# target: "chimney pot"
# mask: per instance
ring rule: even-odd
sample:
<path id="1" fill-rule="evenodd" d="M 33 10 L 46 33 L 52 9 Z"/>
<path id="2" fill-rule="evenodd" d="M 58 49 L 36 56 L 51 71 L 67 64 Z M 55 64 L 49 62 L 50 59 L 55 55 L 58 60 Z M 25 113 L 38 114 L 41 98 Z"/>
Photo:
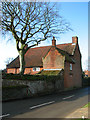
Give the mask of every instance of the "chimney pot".
<path id="1" fill-rule="evenodd" d="M 56 48 L 56 41 L 54 36 L 53 35 L 52 46 L 55 46 Z"/>
<path id="2" fill-rule="evenodd" d="M 78 43 L 78 38 L 79 37 L 76 36 L 72 37 L 72 43 Z"/>

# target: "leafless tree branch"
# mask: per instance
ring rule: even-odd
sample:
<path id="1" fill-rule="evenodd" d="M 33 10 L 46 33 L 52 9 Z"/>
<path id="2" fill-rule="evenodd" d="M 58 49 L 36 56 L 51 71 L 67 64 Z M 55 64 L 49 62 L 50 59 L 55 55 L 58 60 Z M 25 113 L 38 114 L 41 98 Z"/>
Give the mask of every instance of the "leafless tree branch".
<path id="1" fill-rule="evenodd" d="M 24 72 L 24 69 L 25 65 L 23 61 L 24 61 L 24 56 L 28 49 L 37 45 L 42 41 L 43 41 L 53 36 L 51 36 L 52 33 L 54 37 L 55 34 L 60 34 L 65 32 L 71 30 L 69 23 L 68 23 L 64 20 L 62 16 L 61 17 L 56 9 L 57 6 L 55 4 L 51 4 L 48 2 L 2 2 L 2 21 L 1 19 L 2 26 L 2 30 L 6 32 L 11 32 L 12 34 L 12 35 L 16 41 L 16 47 L 19 53 L 21 69 L 23 69 L 20 71 Z M 28 44 L 30 45 L 26 48 L 25 49 L 26 44 Z"/>

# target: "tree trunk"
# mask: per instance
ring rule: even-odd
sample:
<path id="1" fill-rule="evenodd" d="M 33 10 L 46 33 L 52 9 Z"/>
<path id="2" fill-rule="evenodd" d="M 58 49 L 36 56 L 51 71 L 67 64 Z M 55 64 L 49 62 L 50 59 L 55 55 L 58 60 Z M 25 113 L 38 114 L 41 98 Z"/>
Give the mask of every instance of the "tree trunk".
<path id="1" fill-rule="evenodd" d="M 19 53 L 20 66 L 20 74 L 23 75 L 24 74 L 25 66 L 25 62 L 24 57 L 25 53 L 24 50 L 20 50 Z"/>

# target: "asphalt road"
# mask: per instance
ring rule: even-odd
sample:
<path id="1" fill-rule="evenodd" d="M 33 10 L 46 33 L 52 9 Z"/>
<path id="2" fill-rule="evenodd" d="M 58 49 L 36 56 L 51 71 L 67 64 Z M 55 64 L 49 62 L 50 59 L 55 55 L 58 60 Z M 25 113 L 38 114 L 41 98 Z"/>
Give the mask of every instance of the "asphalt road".
<path id="1" fill-rule="evenodd" d="M 69 114 L 79 108 L 88 103 L 88 92 L 90 95 L 89 89 L 90 91 L 90 88 L 81 88 L 81 89 L 65 92 L 55 94 L 44 96 L 43 96 L 36 98 L 32 98 L 21 100 L 7 102 L 3 102 L 2 105 L 2 117 L 6 117 L 11 118 L 11 117 L 20 118 L 64 118 Z"/>

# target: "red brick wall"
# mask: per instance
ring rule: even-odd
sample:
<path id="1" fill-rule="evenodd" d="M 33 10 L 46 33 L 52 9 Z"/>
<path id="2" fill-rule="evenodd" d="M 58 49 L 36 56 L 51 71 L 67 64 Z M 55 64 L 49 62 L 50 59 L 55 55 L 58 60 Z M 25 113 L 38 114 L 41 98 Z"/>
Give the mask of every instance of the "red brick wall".
<path id="1" fill-rule="evenodd" d="M 88 77 L 90 77 L 90 71 L 88 71 Z"/>
<path id="2" fill-rule="evenodd" d="M 43 60 L 43 68 L 46 69 L 60 69 L 64 68 L 64 63 L 65 57 L 60 54 L 55 48 L 56 47 L 52 47 L 51 49 Z"/>
<path id="3" fill-rule="evenodd" d="M 16 70 L 16 74 L 18 74 L 20 72 L 18 67 Z"/>
<path id="4" fill-rule="evenodd" d="M 82 86 L 82 68 L 81 61 L 81 57 L 78 45 L 76 48 L 76 50 L 74 56 L 74 58 L 76 62 L 73 70 L 74 71 L 73 82 L 74 80 L 74 85 L 80 87 Z"/>
<path id="5" fill-rule="evenodd" d="M 8 68 L 7 71 L 7 73 L 11 73 L 15 74 L 16 73 L 16 69 L 14 68 Z"/>
<path id="6" fill-rule="evenodd" d="M 70 63 L 69 62 L 65 62 L 64 75 L 64 87 L 66 88 L 73 87 L 73 70 L 74 64 L 72 64 L 72 72 L 70 69 Z"/>
<path id="7" fill-rule="evenodd" d="M 7 68 L 7 73 L 9 73 L 18 74 L 19 72 L 19 68 Z"/>
<path id="8" fill-rule="evenodd" d="M 39 71 L 33 71 L 33 68 L 25 68 L 24 74 L 31 74 L 32 75 L 38 73 Z M 40 67 L 40 72 L 43 68 L 41 67 Z"/>
<path id="9" fill-rule="evenodd" d="M 39 71 L 33 71 L 33 68 L 25 68 L 24 74 L 35 74 L 39 72 Z M 7 70 L 7 74 L 8 73 L 18 74 L 19 72 L 19 68 L 8 68 Z M 40 72 L 43 68 L 41 67 L 40 67 Z"/>
<path id="10" fill-rule="evenodd" d="M 65 63 L 64 76 L 64 86 L 65 88 L 74 87 L 81 87 L 82 85 L 82 77 L 81 79 L 82 74 L 81 63 L 81 58 L 78 46 L 77 45 L 75 53 L 73 57 L 75 60 L 75 64 L 72 64 L 72 72 L 70 69 L 70 63 L 68 62 Z"/>

